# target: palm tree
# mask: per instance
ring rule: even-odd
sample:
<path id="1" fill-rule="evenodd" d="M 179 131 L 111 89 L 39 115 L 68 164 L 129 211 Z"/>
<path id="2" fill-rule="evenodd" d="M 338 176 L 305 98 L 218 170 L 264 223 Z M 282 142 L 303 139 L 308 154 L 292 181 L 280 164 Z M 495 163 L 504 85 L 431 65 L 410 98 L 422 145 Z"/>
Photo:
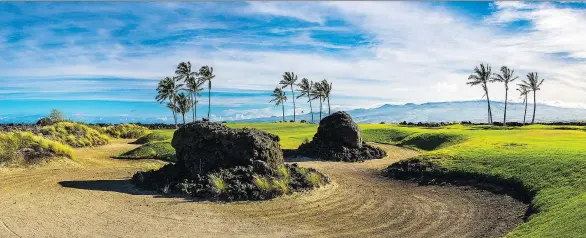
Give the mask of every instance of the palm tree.
<path id="1" fill-rule="evenodd" d="M 330 95 L 332 88 L 332 83 L 328 83 L 326 79 L 325 79 L 321 81 L 323 93 L 323 98 L 324 102 L 327 98 L 328 106 L 328 115 L 331 115 L 330 104 Z"/>
<path id="2" fill-rule="evenodd" d="M 491 79 L 491 82 L 503 82 L 505 85 L 505 104 L 504 113 L 503 126 L 506 126 L 507 104 L 508 98 L 508 91 L 509 89 L 508 84 L 513 81 L 517 79 L 519 77 L 513 77 L 514 73 L 514 70 L 512 70 L 505 66 L 502 66 L 500 70 L 501 74 L 494 73 L 493 75 L 496 76 Z"/>
<path id="3" fill-rule="evenodd" d="M 530 72 L 527 76 L 527 81 L 525 80 L 522 81 L 522 85 L 530 89 L 534 96 L 534 107 L 532 120 L 531 124 L 533 124 L 535 119 L 536 107 L 536 91 L 540 90 L 540 87 L 544 80 L 544 79 L 539 80 L 538 74 L 535 72 Z"/>
<path id="4" fill-rule="evenodd" d="M 293 121 L 295 122 L 296 120 L 296 111 L 295 100 L 294 89 L 294 85 L 298 78 L 299 77 L 292 72 L 285 72 L 283 76 L 283 79 L 279 82 L 282 86 L 283 89 L 287 87 L 289 87 L 291 88 L 292 98 L 293 99 L 294 115 Z"/>
<path id="5" fill-rule="evenodd" d="M 182 62 L 178 65 L 175 73 L 182 79 L 183 79 L 187 87 L 188 95 L 191 102 L 190 105 L 192 106 L 193 118 L 194 123 L 197 117 L 196 110 L 197 98 L 201 95 L 198 93 L 204 89 L 200 87 L 201 85 L 200 80 L 197 78 L 198 74 L 197 72 L 192 72 L 191 62 L 186 62 L 188 63 Z"/>
<path id="6" fill-rule="evenodd" d="M 189 96 L 182 92 L 177 95 L 176 102 L 177 111 L 182 114 L 183 123 L 185 126 L 185 114 L 188 113 L 192 105 L 191 106 L 192 102 Z"/>
<path id="7" fill-rule="evenodd" d="M 282 105 L 282 110 L 283 122 L 285 122 L 284 107 L 284 102 L 288 101 L 285 93 L 281 88 L 277 87 L 276 86 L 271 96 L 274 98 L 269 102 L 275 102 L 275 106 Z"/>
<path id="8" fill-rule="evenodd" d="M 530 91 L 525 85 L 519 84 L 517 84 L 521 87 L 516 90 L 520 92 L 520 96 L 523 97 L 524 97 L 524 101 L 523 101 L 525 109 L 524 113 L 524 117 L 523 124 L 524 126 L 526 121 L 527 103 L 527 96 Z"/>
<path id="9" fill-rule="evenodd" d="M 301 89 L 297 91 L 301 92 L 299 93 L 301 94 L 296 97 L 299 98 L 303 96 L 307 96 L 308 97 L 308 101 L 310 105 L 310 111 L 311 115 L 312 123 L 314 122 L 314 117 L 312 109 L 312 100 L 310 95 L 313 87 L 313 81 L 309 81 L 307 78 L 303 78 L 299 84 L 297 86 Z"/>
<path id="10" fill-rule="evenodd" d="M 199 74 L 201 81 L 202 84 L 206 82 L 208 82 L 208 122 L 210 118 L 211 106 L 211 91 L 212 83 L 211 85 L 212 80 L 215 76 L 213 73 L 213 67 L 210 67 L 206 65 L 207 66 L 202 66 L 199 71 Z"/>
<path id="11" fill-rule="evenodd" d="M 171 106 L 175 105 L 176 93 L 180 90 L 183 85 L 184 84 L 177 84 L 177 77 L 166 77 L 160 81 L 158 85 L 157 90 L 158 93 L 156 97 L 155 97 L 157 101 L 161 103 L 168 99 L 170 101 L 169 102 L 168 106 L 171 105 Z M 176 110 L 173 109 L 174 107 L 170 107 L 172 110 L 175 123 L 177 129 L 177 125 Z"/>
<path id="12" fill-rule="evenodd" d="M 322 118 L 322 103 L 324 95 L 323 83 L 315 83 L 314 82 L 313 87 L 310 93 L 311 97 L 312 97 L 311 100 L 318 99 L 320 103 L 320 114 L 319 112 L 320 118 L 320 122 Z"/>
<path id="13" fill-rule="evenodd" d="M 467 79 L 472 81 L 467 82 L 467 84 L 473 86 L 477 85 L 481 85 L 485 93 L 483 97 L 486 96 L 487 100 L 488 108 L 488 123 L 492 125 L 492 116 L 491 112 L 490 101 L 488 91 L 487 84 L 491 75 L 491 68 L 487 63 L 486 67 L 484 64 L 480 64 L 480 69 L 477 65 L 474 70 L 474 74 L 471 74 Z"/>

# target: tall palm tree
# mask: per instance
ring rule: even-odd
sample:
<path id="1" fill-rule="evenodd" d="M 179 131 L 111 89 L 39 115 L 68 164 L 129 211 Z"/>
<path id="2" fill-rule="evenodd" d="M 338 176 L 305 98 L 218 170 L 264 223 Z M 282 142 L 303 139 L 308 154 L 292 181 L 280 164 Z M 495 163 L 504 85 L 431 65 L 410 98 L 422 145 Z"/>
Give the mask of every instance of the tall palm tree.
<path id="1" fill-rule="evenodd" d="M 487 84 L 489 81 L 491 74 L 491 68 L 487 63 L 486 67 L 484 64 L 480 64 L 480 67 L 475 67 L 474 72 L 474 73 L 469 76 L 468 79 L 472 81 L 467 82 L 467 84 L 473 86 L 477 85 L 481 85 L 485 93 L 484 95 L 485 95 L 487 99 L 488 109 L 488 123 L 492 125 L 492 116 L 489 96 L 488 91 Z"/>
<path id="2" fill-rule="evenodd" d="M 314 121 L 314 117 L 312 107 L 311 91 L 313 87 L 314 82 L 307 79 L 308 78 L 303 78 L 299 84 L 296 85 L 301 89 L 297 91 L 301 92 L 299 93 L 301 94 L 296 97 L 299 98 L 305 96 L 309 97 L 308 98 L 308 101 L 310 105 L 310 109 L 312 124 Z"/>
<path id="3" fill-rule="evenodd" d="M 535 72 L 530 72 L 527 76 L 527 80 L 523 80 L 522 86 L 523 85 L 530 89 L 534 96 L 534 107 L 532 120 L 531 124 L 533 124 L 535 119 L 536 107 L 536 91 L 539 91 L 540 89 L 541 84 L 543 83 L 544 79 L 539 80 L 538 74 Z"/>
<path id="4" fill-rule="evenodd" d="M 176 102 L 177 111 L 182 114 L 183 123 L 185 126 L 185 114 L 188 113 L 191 107 L 191 105 L 192 101 L 190 100 L 189 96 L 182 92 L 177 95 Z"/>
<path id="5" fill-rule="evenodd" d="M 523 101 L 525 109 L 524 112 L 524 116 L 523 125 L 525 125 L 526 121 L 527 103 L 527 96 L 530 91 L 525 85 L 519 84 L 517 84 L 521 87 L 516 90 L 520 92 L 520 96 L 523 97 L 524 97 L 524 101 Z"/>
<path id="6" fill-rule="evenodd" d="M 314 82 L 313 87 L 310 93 L 311 97 L 311 100 L 318 99 L 320 103 L 320 113 L 319 111 L 320 118 L 320 122 L 322 118 L 322 103 L 324 95 L 323 83 L 315 83 Z"/>
<path id="7" fill-rule="evenodd" d="M 296 107 L 295 103 L 294 86 L 298 78 L 299 77 L 292 72 L 285 72 L 283 76 L 283 79 L 279 82 L 282 86 L 282 89 L 289 87 L 291 88 L 292 98 L 293 100 L 294 116 L 293 120 L 295 123 L 296 119 Z"/>
<path id="8" fill-rule="evenodd" d="M 504 83 L 505 87 L 505 106 L 504 111 L 503 126 L 506 126 L 507 105 L 508 97 L 508 91 L 509 89 L 508 84 L 513 81 L 517 79 L 519 77 L 514 77 L 514 70 L 509 69 L 507 66 L 502 66 L 500 70 L 501 74 L 494 73 L 493 75 L 496 76 L 491 79 L 491 82 L 500 82 Z"/>
<path id="9" fill-rule="evenodd" d="M 213 73 L 213 67 L 210 67 L 206 65 L 207 66 L 202 66 L 199 71 L 199 75 L 202 82 L 202 83 L 207 82 L 208 82 L 208 122 L 210 118 L 211 106 L 211 91 L 212 83 L 211 85 L 212 80 L 215 76 Z"/>
<path id="10" fill-rule="evenodd" d="M 327 98 L 328 108 L 328 115 L 331 115 L 330 100 L 330 95 L 332 88 L 332 83 L 328 83 L 326 79 L 325 79 L 321 81 L 323 93 L 323 98 L 324 102 Z"/>
<path id="11" fill-rule="evenodd" d="M 283 122 L 285 122 L 284 107 L 284 102 L 288 101 L 285 93 L 281 88 L 277 87 L 276 86 L 271 96 L 274 98 L 269 102 L 275 102 L 275 106 L 282 105 L 282 110 Z"/>
<path id="12" fill-rule="evenodd" d="M 160 81 L 158 85 L 157 90 L 158 93 L 156 97 L 155 97 L 157 101 L 161 103 L 168 99 L 170 101 L 169 102 L 168 106 L 171 105 L 175 105 L 176 93 L 180 90 L 183 85 L 184 84 L 177 84 L 178 77 L 166 77 Z M 175 124 L 176 129 L 177 127 L 177 123 L 176 110 L 173 109 L 174 107 L 170 107 L 172 110 Z"/>
<path id="13" fill-rule="evenodd" d="M 204 89 L 199 86 L 201 86 L 200 81 L 197 77 L 198 77 L 198 73 L 192 71 L 192 67 L 190 61 L 186 62 L 188 63 L 182 62 L 177 66 L 175 73 L 182 79 L 183 79 L 187 87 L 186 89 L 188 92 L 189 100 L 191 101 L 190 105 L 192 106 L 192 110 L 193 114 L 192 113 L 194 123 L 197 117 L 196 111 L 197 97 L 201 95 L 198 93 Z"/>

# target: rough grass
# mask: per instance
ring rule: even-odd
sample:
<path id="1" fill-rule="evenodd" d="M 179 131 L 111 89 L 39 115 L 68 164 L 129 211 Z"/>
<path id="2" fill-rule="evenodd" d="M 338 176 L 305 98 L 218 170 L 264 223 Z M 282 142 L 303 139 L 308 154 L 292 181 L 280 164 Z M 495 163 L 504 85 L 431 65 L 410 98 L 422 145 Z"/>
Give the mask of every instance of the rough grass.
<path id="1" fill-rule="evenodd" d="M 65 157 L 72 158 L 73 149 L 66 145 L 37 136 L 29 132 L 10 132 L 8 133 L 0 133 L 0 166 L 7 164 L 18 164 L 22 163 L 27 164 L 43 159 L 47 159 L 53 157 Z M 25 149 L 29 151 L 24 153 Z"/>
<path id="2" fill-rule="evenodd" d="M 137 144 L 145 144 L 150 142 L 171 140 L 173 136 L 174 130 L 156 130 L 139 138 L 134 142 L 132 143 Z"/>
<path id="3" fill-rule="evenodd" d="M 155 159 L 167 161 L 174 162 L 176 161 L 175 150 L 171 145 L 170 140 L 164 141 L 155 141 L 147 143 L 137 148 L 117 156 L 114 158 L 123 159 Z"/>
<path id="4" fill-rule="evenodd" d="M 584 237 L 586 230 L 586 132 L 577 128 L 569 127 L 534 125 L 518 128 L 510 128 L 506 130 L 455 125 L 437 129 L 435 132 L 459 138 L 459 143 L 448 143 L 418 157 L 410 162 L 424 164 L 428 169 L 437 166 L 434 170 L 447 174 L 472 176 L 478 179 L 489 181 L 502 185 L 515 187 L 519 190 L 527 190 L 531 196 L 533 213 L 526 222 L 507 235 L 509 237 Z M 392 141 L 394 131 L 415 132 L 411 136 L 430 134 L 430 130 L 422 128 L 389 126 L 389 135 L 385 138 L 380 131 L 372 131 L 377 135 L 368 138 L 388 139 L 396 144 L 407 139 Z M 420 140 L 415 140 L 415 145 L 420 146 Z M 370 129 L 365 131 L 366 134 L 371 133 Z"/>
<path id="5" fill-rule="evenodd" d="M 102 145 L 108 144 L 110 141 L 109 137 L 90 127 L 86 125 L 80 123 L 68 122 L 60 122 L 52 125 L 43 127 L 39 130 L 41 134 L 45 137 L 49 139 L 53 140 L 75 147 L 84 147 Z"/>
<path id="6" fill-rule="evenodd" d="M 133 124 L 117 124 L 119 125 L 115 125 L 104 127 L 102 127 L 97 130 L 99 130 L 103 133 L 115 138 L 133 139 L 138 138 L 148 133 L 148 128 L 141 126 Z"/>

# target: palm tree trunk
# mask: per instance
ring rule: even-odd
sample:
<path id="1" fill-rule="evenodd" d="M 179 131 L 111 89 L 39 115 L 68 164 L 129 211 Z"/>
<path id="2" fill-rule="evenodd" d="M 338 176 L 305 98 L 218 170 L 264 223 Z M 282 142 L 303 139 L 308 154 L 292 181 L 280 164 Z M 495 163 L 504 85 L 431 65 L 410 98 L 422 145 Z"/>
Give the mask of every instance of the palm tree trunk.
<path id="1" fill-rule="evenodd" d="M 535 123 L 535 109 L 537 109 L 537 96 L 534 95 L 538 93 L 535 91 L 533 91 L 533 119 L 531 119 L 531 124 Z"/>
<path id="2" fill-rule="evenodd" d="M 210 119 L 211 103 L 211 80 L 208 80 L 208 122 Z"/>
<path id="3" fill-rule="evenodd" d="M 322 99 L 323 98 L 319 97 L 320 105 L 320 121 L 321 123 L 322 115 Z"/>
<path id="4" fill-rule="evenodd" d="M 312 105 L 311 101 L 312 101 L 308 92 L 308 100 L 310 104 L 310 110 L 312 121 L 313 124 L 314 122 L 314 118 L 312 109 Z"/>
<path id="5" fill-rule="evenodd" d="M 492 124 L 493 120 L 492 121 L 492 116 L 490 102 L 489 98 L 488 89 L 486 92 L 488 107 L 488 113 L 489 119 L 488 117 L 489 124 Z"/>
<path id="6" fill-rule="evenodd" d="M 331 115 L 330 107 L 330 103 L 329 96 L 327 97 L 328 107 L 328 115 Z"/>
<path id="7" fill-rule="evenodd" d="M 506 122 L 507 106 L 508 90 L 509 89 L 506 89 L 505 100 L 505 106 L 504 113 L 503 126 L 506 127 Z"/>
<path id="8" fill-rule="evenodd" d="M 293 84 L 290 85 L 290 86 L 292 94 L 293 103 L 294 107 L 294 118 L 293 120 L 295 123 L 296 119 L 296 112 L 295 97 L 293 88 Z"/>
<path id="9" fill-rule="evenodd" d="M 196 120 L 196 105 L 195 103 L 196 99 L 195 97 L 197 96 L 193 95 L 191 96 L 192 104 L 192 112 L 193 117 L 192 119 L 194 123 Z"/>
<path id="10" fill-rule="evenodd" d="M 526 119 L 527 105 L 527 95 L 525 95 L 524 105 L 525 107 L 524 116 L 523 125 L 527 124 L 526 123 Z"/>
<path id="11" fill-rule="evenodd" d="M 284 103 L 282 103 L 282 116 L 283 122 L 285 122 L 284 107 Z"/>
<path id="12" fill-rule="evenodd" d="M 183 125 L 185 125 L 185 113 L 182 113 Z"/>
<path id="13" fill-rule="evenodd" d="M 178 128 L 177 124 L 177 120 L 176 113 L 174 109 L 175 108 L 170 109 L 172 110 L 174 121 L 175 126 L 176 130 Z M 173 99 L 172 101 L 170 97 L 170 103 L 173 104 Z"/>

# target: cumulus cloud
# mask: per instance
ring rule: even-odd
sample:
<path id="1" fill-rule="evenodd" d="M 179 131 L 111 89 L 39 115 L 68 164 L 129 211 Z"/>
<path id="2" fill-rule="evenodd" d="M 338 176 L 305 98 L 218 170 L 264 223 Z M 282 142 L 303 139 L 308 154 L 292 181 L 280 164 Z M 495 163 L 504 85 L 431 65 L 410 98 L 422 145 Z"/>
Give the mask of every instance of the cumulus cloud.
<path id="1" fill-rule="evenodd" d="M 469 88 L 465 83 L 473 68 L 480 63 L 490 63 L 495 73 L 502 64 L 515 69 L 521 79 L 529 72 L 535 71 L 547 79 L 537 97 L 540 102 L 561 105 L 580 106 L 586 89 L 586 43 L 586 10 L 552 3 L 496 2 L 485 19 L 476 19 L 447 7 L 421 2 L 252 2 L 217 4 L 212 6 L 202 3 L 135 5 L 120 5 L 119 11 L 130 8 L 147 8 L 145 15 L 134 11 L 132 17 L 111 18 L 99 16 L 99 11 L 83 8 L 97 16 L 78 24 L 89 31 L 88 35 L 69 35 L 61 38 L 51 29 L 67 26 L 69 22 L 55 23 L 54 27 L 36 26 L 26 30 L 33 34 L 15 43 L 7 43 L 7 39 L 14 36 L 14 32 L 0 32 L 0 48 L 9 53 L 1 57 L 0 78 L 11 78 L 11 84 L 30 90 L 40 89 L 21 78 L 35 76 L 35 82 L 57 77 L 100 77 L 141 79 L 153 83 L 171 73 L 178 62 L 189 60 L 195 65 L 212 65 L 217 75 L 214 87 L 225 89 L 268 90 L 274 88 L 284 71 L 293 71 L 301 76 L 315 80 L 328 79 L 334 83 L 333 102 L 337 108 L 349 108 L 373 106 L 385 103 L 466 100 L 481 99 L 481 88 Z M 504 101 L 504 85 L 490 84 L 491 99 Z M 245 4 L 238 10 L 226 11 L 226 20 L 211 17 L 228 4 Z M 73 84 L 68 89 L 84 91 L 95 85 L 89 83 Z M 217 99 L 220 104 L 233 104 L 235 99 Z M 181 11 L 185 11 L 191 21 L 181 21 Z M 56 17 L 55 12 L 44 12 L 40 17 Z M 111 86 L 96 84 L 97 90 L 108 90 Z M 51 39 L 56 46 L 47 46 L 43 39 Z M 249 99 L 241 99 L 242 104 L 259 103 Z M 510 98 L 514 101 L 520 100 L 512 90 Z M 132 85 L 111 83 L 113 85 L 132 88 Z M 267 108 L 255 113 L 271 114 Z M 116 8 L 106 5 L 105 9 L 116 12 Z M 362 40 L 349 42 L 359 34 Z M 286 24 L 274 23 L 287 18 Z M 68 8 L 62 8 L 59 13 L 67 12 Z M 238 21 L 243 17 L 251 21 Z M 241 117 L 246 117 L 246 112 L 241 112 Z M 273 108 L 272 115 L 279 112 Z"/>

